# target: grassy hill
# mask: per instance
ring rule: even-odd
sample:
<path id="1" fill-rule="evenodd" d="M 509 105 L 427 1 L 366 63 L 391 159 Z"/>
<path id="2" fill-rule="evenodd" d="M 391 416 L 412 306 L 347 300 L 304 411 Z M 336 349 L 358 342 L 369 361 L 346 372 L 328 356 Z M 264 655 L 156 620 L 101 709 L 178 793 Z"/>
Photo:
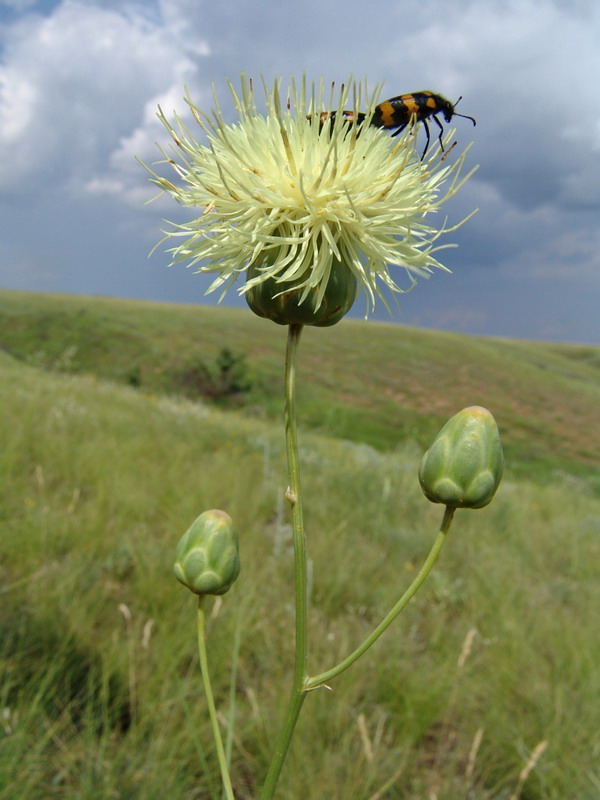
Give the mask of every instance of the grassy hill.
<path id="1" fill-rule="evenodd" d="M 194 601 L 171 575 L 174 544 L 196 515 L 210 506 L 227 509 L 241 532 L 242 574 L 230 593 L 213 607 L 209 633 L 209 656 L 224 730 L 232 697 L 236 707 L 232 754 L 234 787 L 239 800 L 254 800 L 285 700 L 291 667 L 291 561 L 288 519 L 282 497 L 286 482 L 278 377 L 286 332 L 242 312 L 96 299 L 5 293 L 1 293 L 0 447 L 0 800 L 166 800 L 221 800 L 219 781 L 196 659 Z M 598 351 L 591 348 L 480 340 L 374 324 L 344 323 L 330 331 L 308 331 L 302 344 L 300 378 L 306 382 L 299 410 L 307 428 L 301 435 L 308 546 L 312 569 L 310 666 L 318 672 L 346 655 L 399 597 L 428 551 L 442 511 L 424 500 L 415 477 L 423 437 L 458 406 L 479 402 L 493 409 L 508 441 L 509 471 L 492 505 L 477 512 L 459 512 L 434 574 L 392 628 L 363 660 L 325 691 L 309 695 L 278 797 L 338 800 L 510 800 L 592 800 L 600 795 L 598 696 L 600 692 L 600 499 L 594 494 L 598 430 Z M 234 410 L 175 396 L 187 348 L 212 365 L 224 346 L 245 354 L 254 385 Z M 540 756 L 520 784 L 519 776 L 537 746 Z"/>
<path id="2" fill-rule="evenodd" d="M 330 329 L 308 329 L 304 332 L 300 359 L 300 420 L 305 427 L 342 439 L 369 444 L 381 450 L 393 450 L 402 441 L 413 440 L 425 448 L 448 417 L 464 406 L 479 404 L 488 407 L 497 418 L 510 468 L 544 480 L 553 469 L 597 480 L 600 457 L 600 347 L 480 338 L 379 323 L 348 320 Z M 207 389 L 200 367 L 213 371 L 224 348 L 243 358 L 252 385 L 249 391 L 220 400 L 241 407 L 247 415 L 260 415 L 279 421 L 282 407 L 282 362 L 286 330 L 244 310 L 5 291 L 0 293 L 0 348 L 33 365 L 77 373 L 86 373 L 140 387 L 142 391 L 197 396 Z"/>

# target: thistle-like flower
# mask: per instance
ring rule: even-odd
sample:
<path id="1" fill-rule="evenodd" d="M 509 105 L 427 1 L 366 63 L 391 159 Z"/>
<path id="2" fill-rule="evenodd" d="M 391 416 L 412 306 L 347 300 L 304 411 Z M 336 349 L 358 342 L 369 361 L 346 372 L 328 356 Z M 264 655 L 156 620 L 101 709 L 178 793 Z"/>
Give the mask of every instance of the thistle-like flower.
<path id="1" fill-rule="evenodd" d="M 173 226 L 166 237 L 183 240 L 169 250 L 173 263 L 185 261 L 202 273 L 217 273 L 206 293 L 221 289 L 223 296 L 239 276 L 242 280 L 239 292 L 245 294 L 254 311 L 283 323 L 331 324 L 343 316 L 355 300 L 357 286 L 366 294 L 369 308 L 374 307 L 377 295 L 385 302 L 384 289 L 402 293 L 413 286 L 416 277 L 444 267 L 435 256 L 440 248 L 438 237 L 458 227 L 435 227 L 425 219 L 456 193 L 469 176 L 461 176 L 466 150 L 451 166 L 443 161 L 439 144 L 424 161 L 417 156 L 414 124 L 398 137 L 368 124 L 376 106 L 378 91 L 368 95 L 367 88 L 350 81 L 341 88 L 336 102 L 333 86 L 326 101 L 323 81 L 309 90 L 305 80 L 298 86 L 293 79 L 282 103 L 281 80 L 276 81 L 272 90 L 265 85 L 266 111 L 259 113 L 251 82 L 242 76 L 240 94 L 230 85 L 240 121 L 227 124 L 218 105 L 211 118 L 186 99 L 206 141 L 199 142 L 179 116 L 172 125 L 159 108 L 159 116 L 174 141 L 175 158 L 162 151 L 181 181 L 179 186 L 151 170 L 153 182 L 183 205 L 202 207 L 201 215 L 186 223 Z M 352 108 L 359 112 L 363 99 L 367 109 L 363 124 L 352 125 L 341 112 L 323 121 L 322 112 Z M 325 320 L 309 315 L 331 304 L 326 292 L 332 281 L 337 287 L 335 298 L 343 312 L 325 308 Z M 310 318 L 288 319 L 289 304 L 280 300 L 294 294 L 294 314 L 304 309 Z M 270 298 L 280 302 L 274 317 L 265 309 L 265 288 Z M 403 289 L 391 269 L 400 267 L 409 278 Z M 443 144 L 450 145 L 454 131 L 447 131 Z"/>

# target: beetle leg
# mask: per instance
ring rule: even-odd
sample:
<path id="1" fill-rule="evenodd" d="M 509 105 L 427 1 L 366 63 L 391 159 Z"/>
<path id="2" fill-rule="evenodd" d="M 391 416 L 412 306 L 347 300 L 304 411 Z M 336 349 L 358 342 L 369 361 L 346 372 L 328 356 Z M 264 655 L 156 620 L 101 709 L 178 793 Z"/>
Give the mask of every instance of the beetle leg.
<path id="1" fill-rule="evenodd" d="M 428 124 L 426 119 L 421 120 L 426 133 L 426 143 L 421 157 L 421 161 L 424 159 L 430 143 L 430 132 Z M 434 118 L 437 123 L 437 120 L 434 116 Z"/>
<path id="2" fill-rule="evenodd" d="M 438 137 L 440 145 L 442 151 L 444 151 L 443 141 L 442 140 L 443 126 L 438 119 L 437 116 L 434 116 L 434 119 L 439 128 L 439 135 Z"/>
<path id="3" fill-rule="evenodd" d="M 396 136 L 403 132 L 407 126 L 407 123 L 405 123 L 401 125 L 397 127 L 397 128 L 392 135 L 392 136 Z"/>

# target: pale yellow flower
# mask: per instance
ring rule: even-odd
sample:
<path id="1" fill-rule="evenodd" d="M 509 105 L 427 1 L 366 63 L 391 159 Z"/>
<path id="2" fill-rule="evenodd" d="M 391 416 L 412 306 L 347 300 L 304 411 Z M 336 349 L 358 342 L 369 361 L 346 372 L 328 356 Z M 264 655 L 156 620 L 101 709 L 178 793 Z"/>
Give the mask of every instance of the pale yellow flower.
<path id="1" fill-rule="evenodd" d="M 444 202 L 454 195 L 471 174 L 461 177 L 466 151 L 452 164 L 445 163 L 438 143 L 423 161 L 418 157 L 413 125 L 397 138 L 367 123 L 378 101 L 376 92 L 368 96 L 366 89 L 350 80 L 338 93 L 325 99 L 324 82 L 308 91 L 304 80 L 299 87 L 293 80 L 284 94 L 278 79 L 271 90 L 265 86 L 265 112 L 258 109 L 252 84 L 242 75 L 240 94 L 231 87 L 239 119 L 237 123 L 226 124 L 218 107 L 211 117 L 201 111 L 187 98 L 192 113 L 202 132 L 201 142 L 177 115 L 171 124 L 160 109 L 159 116 L 173 139 L 175 157 L 162 151 L 180 181 L 172 182 L 152 171 L 152 181 L 183 205 L 201 208 L 202 212 L 187 223 L 173 226 L 166 239 L 182 241 L 171 248 L 172 263 L 181 262 L 216 275 L 207 292 L 221 288 L 223 295 L 239 276 L 241 294 L 267 279 L 274 279 L 283 293 L 292 285 L 303 290 L 302 300 L 311 292 L 316 309 L 321 302 L 333 264 L 340 261 L 353 274 L 372 308 L 377 295 L 384 298 L 383 289 L 404 292 L 395 273 L 399 267 L 413 285 L 415 277 L 444 267 L 437 258 L 439 236 L 453 230 L 437 215 L 438 227 L 431 221 Z M 367 117 L 363 125 L 349 125 L 341 113 L 321 124 L 320 112 L 338 109 L 359 109 L 363 100 Z M 454 132 L 449 129 L 443 140 L 448 149 Z M 252 265 L 261 264 L 249 280 L 246 271 Z"/>

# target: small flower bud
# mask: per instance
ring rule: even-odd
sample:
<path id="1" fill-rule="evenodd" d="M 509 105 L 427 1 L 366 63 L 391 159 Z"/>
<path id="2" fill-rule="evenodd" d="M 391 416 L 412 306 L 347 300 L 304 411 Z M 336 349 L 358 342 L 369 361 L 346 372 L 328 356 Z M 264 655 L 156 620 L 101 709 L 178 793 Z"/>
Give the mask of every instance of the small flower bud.
<path id="1" fill-rule="evenodd" d="M 210 594 L 219 595 L 227 592 L 239 574 L 240 566 L 238 543 L 238 535 L 228 514 L 215 508 L 201 514 L 181 538 L 176 548 L 174 571 L 177 579 L 194 593 L 200 595 Z"/>
<path id="2" fill-rule="evenodd" d="M 438 434 L 431 447 L 424 455 L 419 468 L 419 478 L 423 491 L 429 500 L 457 508 L 480 508 L 488 504 L 494 496 L 502 476 L 504 460 L 497 426 L 494 418 L 488 410 L 479 406 L 473 406 L 462 410 L 448 421 Z"/>
<path id="3" fill-rule="evenodd" d="M 290 282 L 278 282 L 274 277 L 266 278 L 250 287 L 245 296 L 250 309 L 259 316 L 267 318 L 281 325 L 302 324 L 322 327 L 331 326 L 340 321 L 351 308 L 357 297 L 357 280 L 349 268 L 341 262 L 334 259 L 328 277 L 323 279 L 327 284 L 319 305 L 315 307 L 319 297 L 321 284 L 311 287 L 305 297 L 306 287 L 302 285 L 303 279 Z M 259 277 L 261 273 L 260 266 L 268 266 L 268 258 L 250 267 L 247 276 L 248 280 Z"/>

